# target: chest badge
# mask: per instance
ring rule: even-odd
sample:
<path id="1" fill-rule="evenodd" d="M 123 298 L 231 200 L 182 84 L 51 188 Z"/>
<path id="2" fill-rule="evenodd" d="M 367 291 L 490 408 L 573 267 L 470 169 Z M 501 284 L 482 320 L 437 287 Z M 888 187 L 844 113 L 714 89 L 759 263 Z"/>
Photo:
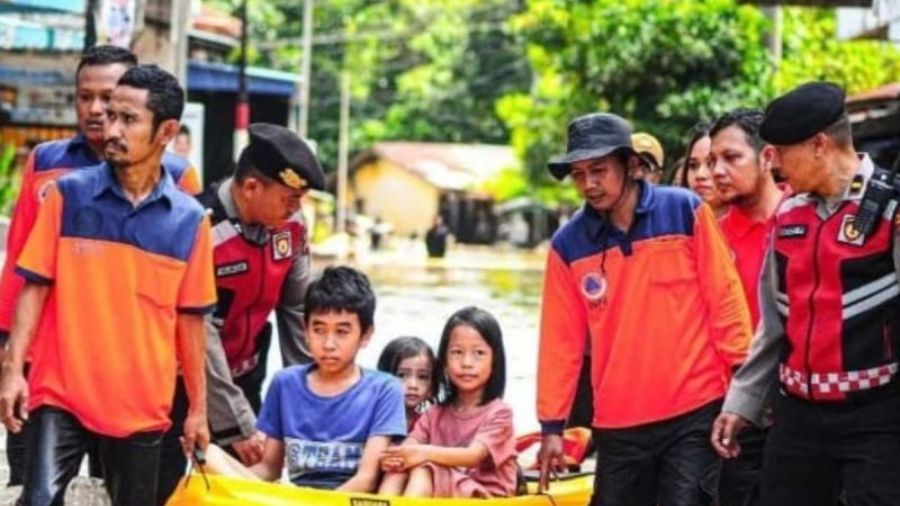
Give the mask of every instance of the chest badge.
<path id="1" fill-rule="evenodd" d="M 285 231 L 272 235 L 273 260 L 280 260 L 292 257 L 293 250 L 292 252 L 291 232 L 290 231 Z"/>
<path id="2" fill-rule="evenodd" d="M 607 281 L 604 276 L 598 273 L 592 272 L 584 275 L 581 281 L 580 286 L 581 292 L 591 306 L 598 305 L 602 305 L 605 301 L 608 285 Z"/>
<path id="3" fill-rule="evenodd" d="M 854 215 L 844 215 L 842 223 L 837 237 L 838 242 L 859 246 L 863 245 L 865 238 L 864 234 L 860 233 L 854 226 Z"/>

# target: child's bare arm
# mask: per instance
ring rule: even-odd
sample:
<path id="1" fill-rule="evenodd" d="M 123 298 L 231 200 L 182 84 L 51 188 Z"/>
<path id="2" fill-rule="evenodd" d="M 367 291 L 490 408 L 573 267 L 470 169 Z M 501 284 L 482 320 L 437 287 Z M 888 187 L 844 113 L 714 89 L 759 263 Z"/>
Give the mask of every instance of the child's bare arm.
<path id="1" fill-rule="evenodd" d="M 339 487 L 338 490 L 352 492 L 361 492 L 370 493 L 375 491 L 378 487 L 379 469 L 380 466 L 379 461 L 383 451 L 388 448 L 390 441 L 389 436 L 372 436 L 367 439 L 357 471 L 354 476 Z"/>
<path id="2" fill-rule="evenodd" d="M 400 446 L 388 448 L 385 452 L 385 457 L 400 457 L 404 462 L 404 468 L 409 469 L 428 462 L 447 467 L 460 467 L 471 468 L 479 465 L 490 456 L 488 449 L 483 443 L 476 441 L 464 448 L 448 447 L 420 444 L 405 444 Z"/>
<path id="3" fill-rule="evenodd" d="M 264 444 L 262 460 L 250 468 L 252 472 L 265 481 L 275 481 L 281 478 L 282 471 L 284 464 L 284 443 L 277 439 L 268 436 Z"/>

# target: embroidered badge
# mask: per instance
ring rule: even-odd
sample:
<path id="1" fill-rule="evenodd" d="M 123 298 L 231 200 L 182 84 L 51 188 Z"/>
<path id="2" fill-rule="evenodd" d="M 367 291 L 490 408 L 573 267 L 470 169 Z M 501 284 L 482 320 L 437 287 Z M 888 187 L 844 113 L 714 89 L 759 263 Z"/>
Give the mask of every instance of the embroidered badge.
<path id="1" fill-rule="evenodd" d="M 48 180 L 41 184 L 37 192 L 37 199 L 39 203 L 43 203 L 55 183 L 55 180 Z"/>
<path id="2" fill-rule="evenodd" d="M 273 256 L 274 260 L 279 260 L 291 257 L 292 253 L 291 235 L 291 231 L 284 231 L 272 236 Z"/>
<path id="3" fill-rule="evenodd" d="M 854 222 L 855 216 L 850 214 L 844 216 L 837 238 L 838 242 L 859 246 L 863 245 L 865 238 L 864 234 L 862 234 L 853 226 Z"/>
<path id="4" fill-rule="evenodd" d="M 306 180 L 297 174 L 293 169 L 289 168 L 284 168 L 279 174 L 280 177 L 283 183 L 288 186 L 295 189 L 301 189 L 307 185 Z"/>
<path id="5" fill-rule="evenodd" d="M 778 238 L 793 238 L 804 237 L 807 233 L 807 225 L 785 225 L 780 227 L 778 231 Z"/>
<path id="6" fill-rule="evenodd" d="M 581 292 L 588 301 L 595 302 L 601 301 L 605 296 L 607 289 L 607 282 L 601 274 L 592 272 L 587 274 L 582 278 L 581 285 Z"/>
<path id="7" fill-rule="evenodd" d="M 238 261 L 240 262 L 235 262 L 221 265 L 216 267 L 216 277 L 226 277 L 236 275 L 245 272 L 249 271 L 249 266 L 247 262 L 243 261 Z"/>

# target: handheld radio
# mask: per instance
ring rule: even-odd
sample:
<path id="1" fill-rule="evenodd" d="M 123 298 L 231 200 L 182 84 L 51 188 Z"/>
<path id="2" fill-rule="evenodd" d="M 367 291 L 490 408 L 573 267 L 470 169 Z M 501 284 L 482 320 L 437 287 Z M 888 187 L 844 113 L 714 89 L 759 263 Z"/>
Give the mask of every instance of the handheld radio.
<path id="1" fill-rule="evenodd" d="M 900 155 L 897 156 L 890 171 L 876 169 L 867 185 L 858 210 L 853 221 L 853 226 L 857 232 L 866 236 L 873 232 L 891 198 L 900 193 L 900 180 L 897 176 L 900 169 Z"/>

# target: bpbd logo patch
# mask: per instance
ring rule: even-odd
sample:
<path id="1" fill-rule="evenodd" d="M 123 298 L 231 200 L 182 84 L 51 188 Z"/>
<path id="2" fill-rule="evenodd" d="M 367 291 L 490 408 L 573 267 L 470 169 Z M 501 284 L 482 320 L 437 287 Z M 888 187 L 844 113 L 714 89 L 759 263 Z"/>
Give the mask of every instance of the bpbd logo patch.
<path id="1" fill-rule="evenodd" d="M 607 281 L 603 275 L 599 273 L 592 272 L 584 275 L 581 281 L 581 285 L 580 287 L 582 295 L 591 303 L 600 303 L 605 300 L 608 285 Z"/>

